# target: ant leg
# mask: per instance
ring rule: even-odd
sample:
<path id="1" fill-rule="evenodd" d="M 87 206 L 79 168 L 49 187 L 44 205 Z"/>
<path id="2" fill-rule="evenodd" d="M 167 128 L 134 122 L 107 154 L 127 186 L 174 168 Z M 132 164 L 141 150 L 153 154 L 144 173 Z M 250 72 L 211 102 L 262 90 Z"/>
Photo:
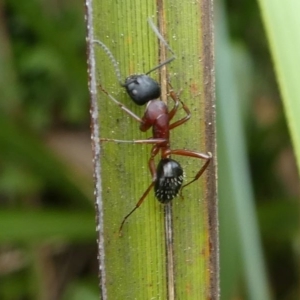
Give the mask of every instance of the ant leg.
<path id="1" fill-rule="evenodd" d="M 133 209 L 124 217 L 119 229 L 119 236 L 123 235 L 122 234 L 122 229 L 125 222 L 129 217 L 143 202 L 150 191 L 154 185 L 154 183 L 153 181 L 144 193 Z"/>
<path id="2" fill-rule="evenodd" d="M 170 150 L 169 154 L 179 155 L 184 156 L 197 158 L 207 160 L 197 173 L 194 178 L 189 182 L 182 186 L 180 194 L 181 193 L 182 195 L 182 190 L 189 185 L 201 177 L 201 176 L 208 166 L 211 160 L 212 156 L 211 152 L 208 152 L 207 154 L 191 151 L 189 150 L 180 149 L 176 150 Z"/>
<path id="3" fill-rule="evenodd" d="M 191 115 L 190 111 L 186 105 L 180 100 L 181 103 L 183 108 L 185 111 L 187 115 L 181 119 L 170 125 L 169 130 L 174 129 L 174 128 L 179 126 L 186 122 L 190 119 Z"/>
<path id="4" fill-rule="evenodd" d="M 100 142 L 107 142 L 124 143 L 141 144 L 155 144 L 159 145 L 164 143 L 168 141 L 167 140 L 162 138 L 152 138 L 148 139 L 134 140 L 122 140 L 114 139 L 104 138 L 100 138 Z"/>
<path id="5" fill-rule="evenodd" d="M 179 105 L 179 99 L 176 94 L 175 94 L 173 90 L 170 90 L 169 92 L 169 96 L 173 99 L 174 103 L 174 107 L 172 109 L 169 113 L 169 121 L 171 121 L 171 120 L 175 115 L 178 109 Z"/>
<path id="6" fill-rule="evenodd" d="M 119 108 L 126 112 L 127 114 L 137 121 L 141 123 L 144 123 L 142 119 L 138 116 L 135 114 L 123 104 L 116 99 L 111 95 L 99 84 L 100 85 L 98 85 L 103 92 L 116 104 L 120 107 Z"/>
<path id="7" fill-rule="evenodd" d="M 171 87 L 170 93 L 169 93 L 171 98 L 173 99 L 175 103 L 174 107 L 169 113 L 169 118 L 170 120 L 173 118 L 177 111 L 179 102 L 180 102 L 187 115 L 183 118 L 179 120 L 172 124 L 170 124 L 169 128 L 170 130 L 176 127 L 181 125 L 189 120 L 191 116 L 190 110 L 188 108 L 179 98 L 177 94 L 173 91 L 172 85 L 169 82 L 169 86 Z"/>
<path id="8" fill-rule="evenodd" d="M 157 179 L 157 175 L 156 168 L 154 160 L 155 157 L 158 153 L 160 149 L 158 146 L 158 144 L 154 145 L 151 151 L 151 155 L 148 164 L 149 168 L 152 178 L 152 182 L 154 183 Z"/>
<path id="9" fill-rule="evenodd" d="M 154 162 L 154 158 L 157 154 L 160 148 L 155 145 L 152 149 L 151 152 L 151 156 L 149 160 L 149 167 L 152 177 L 152 182 L 150 185 L 143 194 L 133 209 L 124 217 L 119 229 L 119 236 L 121 236 L 122 229 L 125 222 L 128 218 L 143 202 L 150 191 L 153 187 L 156 180 L 156 168 Z"/>

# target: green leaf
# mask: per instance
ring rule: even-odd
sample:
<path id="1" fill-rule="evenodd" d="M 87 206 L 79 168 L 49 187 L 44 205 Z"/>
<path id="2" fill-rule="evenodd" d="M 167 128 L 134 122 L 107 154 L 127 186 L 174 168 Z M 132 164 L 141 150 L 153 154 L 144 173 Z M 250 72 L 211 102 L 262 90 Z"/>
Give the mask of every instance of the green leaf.
<path id="1" fill-rule="evenodd" d="M 238 94 L 238 89 L 234 74 L 233 52 L 229 39 L 225 11 L 219 1 L 217 8 L 216 43 L 217 109 L 219 180 L 220 215 L 220 238 L 221 260 L 221 287 L 223 299 L 230 299 L 236 290 L 239 275 L 243 272 L 247 293 L 249 299 L 270 299 L 267 279 L 262 250 L 251 181 L 247 157 L 246 145 L 242 119 L 243 113 L 240 101 L 244 97 Z"/>
<path id="2" fill-rule="evenodd" d="M 299 173 L 300 171 L 300 86 L 299 81 L 300 59 L 300 34 L 299 30 L 300 26 L 300 17 L 299 19 L 300 3 L 298 0 L 290 0 L 286 1 L 276 0 L 259 0 L 262 15 L 270 46 L 270 50 L 272 55 L 280 89 L 282 96 L 287 120 L 294 147 L 295 154 L 297 161 Z"/>
<path id="3" fill-rule="evenodd" d="M 98 199 L 97 206 L 103 199 L 103 205 L 99 209 L 103 216 L 103 225 L 99 230 L 102 283 L 102 293 L 109 299 L 151 299 L 156 298 L 173 299 L 173 292 L 178 299 L 204 299 L 218 297 L 218 275 L 216 201 L 214 162 L 199 180 L 184 190 L 184 199 L 177 198 L 172 202 L 173 232 L 173 240 L 167 245 L 173 247 L 171 252 L 166 251 L 164 208 L 155 198 L 152 190 L 142 205 L 125 223 L 122 237 L 118 237 L 118 229 L 123 218 L 133 208 L 152 181 L 147 162 L 150 156 L 151 146 L 120 143 L 101 143 L 101 170 L 102 198 Z M 184 125 L 172 130 L 171 144 L 173 149 L 189 149 L 201 152 L 214 151 L 214 125 L 212 31 L 211 1 L 177 1 L 168 2 L 163 0 L 158 8 L 153 1 L 129 1 L 105 2 L 105 10 L 101 3 L 95 1 L 93 16 L 95 36 L 89 37 L 100 40 L 107 45 L 119 63 L 123 78 L 130 75 L 146 72 L 158 64 L 159 47 L 157 38 L 146 22 L 150 16 L 157 25 L 157 14 L 166 29 L 165 36 L 177 56 L 176 60 L 167 66 L 171 82 L 176 92 L 182 91 L 180 97 L 192 112 L 192 119 Z M 150 137 L 152 132 L 146 134 L 139 131 L 139 124 L 121 111 L 104 93 L 100 93 L 98 101 L 101 137 L 126 140 L 143 139 Z M 99 84 L 136 114 L 142 116 L 145 108 L 136 106 L 129 98 L 118 84 L 113 67 L 108 57 L 100 47 L 94 46 L 96 54 L 96 64 L 97 84 Z M 184 168 L 187 178 L 192 178 L 204 162 L 192 158 L 174 157 Z M 170 267 L 169 257 L 166 253 L 173 255 L 174 269 Z M 163 84 L 162 98 L 166 98 L 166 84 Z M 150 76 L 158 80 L 160 70 Z M 179 109 L 177 119 L 184 116 L 183 110 Z"/>

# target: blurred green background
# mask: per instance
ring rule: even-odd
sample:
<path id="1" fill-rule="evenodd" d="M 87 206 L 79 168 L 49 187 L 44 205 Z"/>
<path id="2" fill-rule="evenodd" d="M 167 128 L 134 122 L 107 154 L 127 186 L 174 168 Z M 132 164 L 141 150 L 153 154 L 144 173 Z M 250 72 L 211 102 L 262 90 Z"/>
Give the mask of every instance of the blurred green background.
<path id="1" fill-rule="evenodd" d="M 87 84 L 85 41 L 84 7 L 81 1 L 6 0 L 0 2 L 0 223 L 0 300 L 43 299 L 98 299 L 96 247 L 93 199 L 92 164 L 89 124 L 89 100 Z M 257 3 L 250 0 L 244 1 L 228 0 L 223 2 L 219 1 L 216 10 L 216 58 L 218 130 L 221 262 L 221 277 L 222 299 L 260 299 L 269 292 L 272 299 L 299 299 L 299 235 L 298 230 L 300 185 L 295 160 L 267 42 Z M 244 201 L 234 202 L 234 195 L 241 195 Z M 242 178 L 242 182 L 234 186 L 235 176 Z M 229 139 L 232 132 L 236 133 L 236 140 Z M 229 165 L 231 158 L 236 169 Z"/>

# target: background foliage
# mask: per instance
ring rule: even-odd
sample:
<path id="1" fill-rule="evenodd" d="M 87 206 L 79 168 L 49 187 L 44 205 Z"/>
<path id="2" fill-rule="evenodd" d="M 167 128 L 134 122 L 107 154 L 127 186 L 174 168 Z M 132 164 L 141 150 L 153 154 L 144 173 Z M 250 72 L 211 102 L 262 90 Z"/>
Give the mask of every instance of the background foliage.
<path id="1" fill-rule="evenodd" d="M 0 299 L 98 299 L 96 249 L 94 226 L 91 155 L 89 136 L 89 103 L 87 89 L 84 12 L 82 3 L 74 1 L 50 1 L 36 0 L 26 1 L 6 0 L 0 4 L 0 186 Z M 227 0 L 225 4 L 230 36 L 229 42 L 233 57 L 232 74 L 238 84 L 239 109 L 247 148 L 249 167 L 263 248 L 269 286 L 274 299 L 299 299 L 298 203 L 300 186 L 294 157 L 268 47 L 257 4 L 250 0 L 245 1 Z M 238 266 L 229 254 L 240 256 L 234 239 L 227 239 L 226 253 L 221 251 L 222 264 L 227 268 L 220 281 L 224 291 L 222 299 L 249 299 L 242 261 Z M 222 205 L 222 216 L 232 216 L 231 206 Z M 231 230 L 229 237 L 234 237 L 235 229 Z M 230 203 L 230 199 L 222 199 L 222 203 Z M 231 284 L 223 285 L 229 277 Z"/>
<path id="2" fill-rule="evenodd" d="M 89 105 L 86 74 L 84 13 L 82 4 L 74 1 L 20 1 L 8 0 L 0 4 L 1 25 L 0 30 L 0 92 L 0 168 L 1 172 L 0 183 L 0 299 L 7 299 L 88 299 L 85 295 L 94 295 L 98 299 L 96 250 L 95 246 L 92 173 L 92 163 L 89 134 Z"/>

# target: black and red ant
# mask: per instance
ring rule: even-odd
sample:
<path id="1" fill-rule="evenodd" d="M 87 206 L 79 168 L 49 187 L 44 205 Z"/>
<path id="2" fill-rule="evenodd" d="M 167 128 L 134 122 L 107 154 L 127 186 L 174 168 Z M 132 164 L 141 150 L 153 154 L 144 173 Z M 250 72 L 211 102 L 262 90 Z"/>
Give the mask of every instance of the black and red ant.
<path id="1" fill-rule="evenodd" d="M 169 95 L 174 102 L 174 107 L 169 111 L 167 105 L 162 101 L 158 99 L 161 95 L 161 91 L 158 82 L 149 77 L 148 74 L 175 59 L 174 53 L 150 19 L 149 21 L 150 25 L 158 37 L 173 55 L 171 58 L 160 64 L 145 74 L 136 75 L 132 75 L 126 78 L 125 83 L 122 82 L 117 62 L 110 51 L 105 44 L 95 39 L 94 42 L 102 47 L 112 62 L 114 66 L 118 80 L 121 86 L 125 88 L 132 100 L 139 105 L 147 104 L 145 112 L 142 118 L 138 116 L 111 95 L 100 85 L 100 89 L 116 104 L 131 117 L 140 123 L 140 130 L 144 132 L 152 127 L 152 137 L 146 139 L 129 141 L 103 138 L 100 139 L 101 142 L 109 142 L 143 144 L 154 144 L 151 150 L 151 155 L 148 163 L 152 178 L 152 182 L 143 194 L 132 210 L 124 217 L 119 229 L 120 234 L 124 224 L 127 219 L 142 203 L 152 188 L 154 188 L 156 198 L 165 205 L 177 196 L 180 191 L 180 195 L 183 189 L 193 182 L 199 179 L 208 166 L 213 154 L 209 152 L 206 154 L 194 151 L 183 149 L 176 149 L 174 150 L 170 148 L 170 130 L 174 129 L 189 120 L 191 115 L 188 108 L 178 97 L 171 88 Z M 192 180 L 182 186 L 183 180 L 183 170 L 179 163 L 175 160 L 170 158 L 173 155 L 177 155 L 197 158 L 206 160 L 204 164 L 200 169 Z M 186 113 L 186 116 L 172 123 L 171 122 L 179 107 L 179 102 Z M 161 153 L 161 158 L 156 169 L 154 159 L 159 152 Z"/>

